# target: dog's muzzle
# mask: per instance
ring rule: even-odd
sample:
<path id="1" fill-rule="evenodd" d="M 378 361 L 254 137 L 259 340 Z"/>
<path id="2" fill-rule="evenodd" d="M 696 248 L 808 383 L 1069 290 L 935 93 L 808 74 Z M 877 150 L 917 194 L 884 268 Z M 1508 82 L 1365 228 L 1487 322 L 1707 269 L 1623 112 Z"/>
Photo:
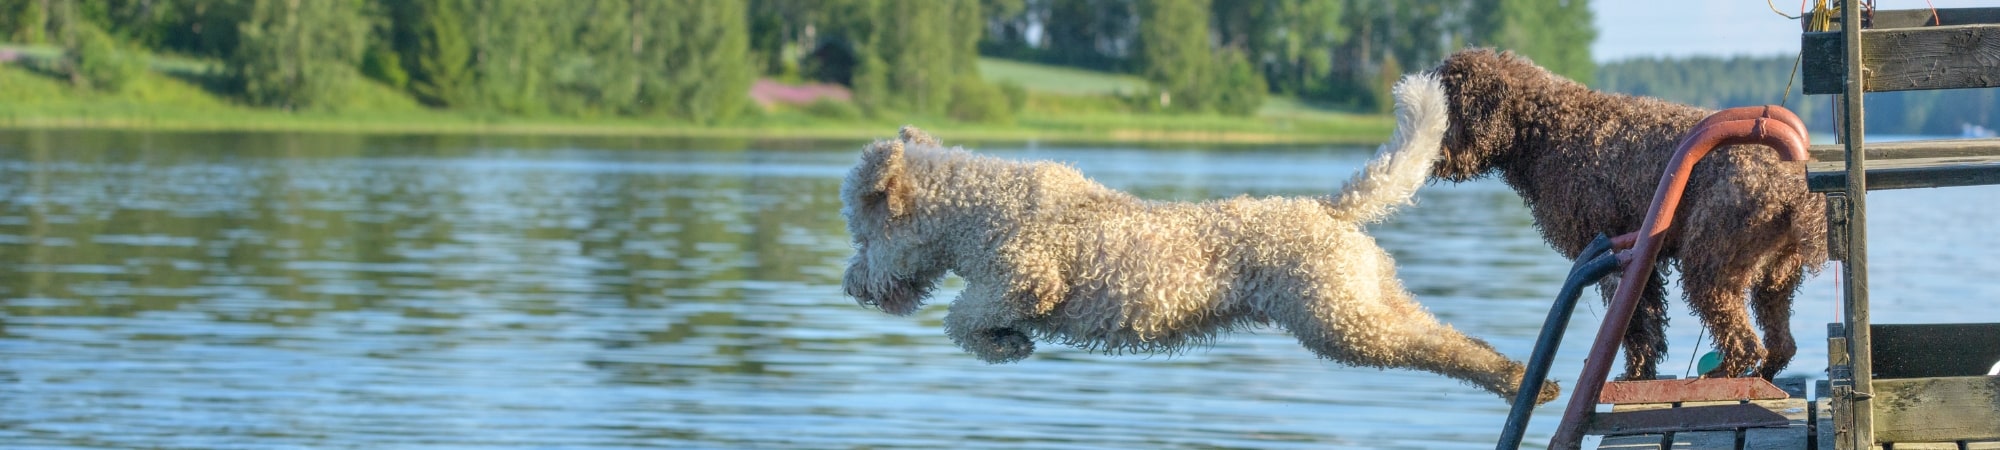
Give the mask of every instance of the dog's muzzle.
<path id="1" fill-rule="evenodd" d="M 921 307 L 923 299 L 929 292 L 931 284 L 921 279 L 914 279 L 899 277 L 884 277 L 871 272 L 861 258 L 857 258 L 850 265 L 844 276 L 843 285 L 844 292 L 855 299 L 862 306 L 875 308 L 892 315 L 907 315 L 913 313 Z"/>

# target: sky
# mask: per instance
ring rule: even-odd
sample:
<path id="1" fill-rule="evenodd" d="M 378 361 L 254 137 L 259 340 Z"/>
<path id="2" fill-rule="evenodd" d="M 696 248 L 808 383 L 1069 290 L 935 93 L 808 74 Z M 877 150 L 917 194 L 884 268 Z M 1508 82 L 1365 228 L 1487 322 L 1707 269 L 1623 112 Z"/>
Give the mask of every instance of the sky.
<path id="1" fill-rule="evenodd" d="M 1590 3 L 1599 35 L 1592 47 L 1593 58 L 1602 62 L 1645 56 L 1735 55 L 1742 54 L 1753 55 L 1796 54 L 1799 44 L 1799 26 L 1796 20 L 1786 19 L 1771 11 L 1770 3 L 1790 15 L 1798 15 L 1799 0 L 1725 0 L 1685 0 L 1665 2 L 1654 0 L 1595 0 Z M 1919 0 L 1875 0 L 1879 9 L 1912 9 L 1997 6 L 1993 0 Z"/>

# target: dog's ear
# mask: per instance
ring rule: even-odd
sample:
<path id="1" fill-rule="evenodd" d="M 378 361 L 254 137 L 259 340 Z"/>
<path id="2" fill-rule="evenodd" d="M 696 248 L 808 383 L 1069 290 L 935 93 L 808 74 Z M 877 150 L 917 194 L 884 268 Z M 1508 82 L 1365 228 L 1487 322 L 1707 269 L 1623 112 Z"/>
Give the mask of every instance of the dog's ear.
<path id="1" fill-rule="evenodd" d="M 900 140 L 915 145 L 920 145 L 934 147 L 943 147 L 941 141 L 914 126 L 908 125 L 904 125 L 899 131 Z"/>
<path id="2" fill-rule="evenodd" d="M 1442 140 L 1443 154 L 1434 167 L 1433 175 L 1439 178 L 1462 182 L 1483 176 L 1496 162 L 1497 153 L 1511 140 L 1513 129 L 1502 109 L 1504 97 L 1509 95 L 1507 83 L 1499 81 L 1505 74 L 1495 73 L 1503 69 L 1508 55 L 1487 49 L 1460 51 L 1432 70 L 1445 87 L 1450 124 Z"/>
<path id="3" fill-rule="evenodd" d="M 908 213 L 913 191 L 906 170 L 903 141 L 879 141 L 868 147 L 863 157 L 863 162 L 867 191 L 863 196 L 863 200 L 870 203 L 880 202 L 891 218 L 900 217 Z"/>

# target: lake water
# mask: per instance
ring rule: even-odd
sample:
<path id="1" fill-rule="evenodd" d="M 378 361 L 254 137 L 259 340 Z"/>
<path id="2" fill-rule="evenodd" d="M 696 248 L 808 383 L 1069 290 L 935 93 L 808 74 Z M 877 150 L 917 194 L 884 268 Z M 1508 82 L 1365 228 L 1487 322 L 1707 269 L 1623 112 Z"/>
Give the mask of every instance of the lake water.
<path id="1" fill-rule="evenodd" d="M 956 349 L 942 333 L 940 319 L 960 283 L 950 280 L 931 306 L 913 317 L 894 317 L 858 307 L 837 286 L 849 249 L 835 191 L 861 143 L 789 143 L 656 139 L 3 131 L 0 142 L 0 446 L 15 448 L 462 448 L 1490 448 L 1507 409 L 1497 397 L 1430 373 L 1345 367 L 1316 359 L 1281 332 L 1266 327 L 1172 356 L 1104 356 L 1048 345 L 1021 364 L 987 365 Z M 1419 203 L 1370 230 L 1396 258 L 1405 283 L 1439 318 L 1524 360 L 1568 263 L 1542 244 L 1517 196 L 1491 181 L 1426 187 Z M 1993 188 L 1884 192 L 1870 201 L 1876 318 L 1882 322 L 2000 322 L 2000 264 L 1987 256 L 2000 242 Z M 1193 200 L 1243 195 L 1309 195 L 1330 192 L 1370 155 L 1364 147 L 1121 147 L 996 144 L 978 150 L 1008 158 L 1065 160 L 1107 185 L 1155 199 Z M 1825 327 L 1839 307 L 1832 268 L 1801 291 L 1794 326 L 1803 350 L 1789 375 L 1822 377 Z M 1602 309 L 1592 294 L 1580 309 L 1554 373 L 1568 388 Z M 1676 301 L 1667 373 L 1684 374 L 1700 328 Z M 1540 409 L 1528 443 L 1546 442 L 1562 402 Z"/>

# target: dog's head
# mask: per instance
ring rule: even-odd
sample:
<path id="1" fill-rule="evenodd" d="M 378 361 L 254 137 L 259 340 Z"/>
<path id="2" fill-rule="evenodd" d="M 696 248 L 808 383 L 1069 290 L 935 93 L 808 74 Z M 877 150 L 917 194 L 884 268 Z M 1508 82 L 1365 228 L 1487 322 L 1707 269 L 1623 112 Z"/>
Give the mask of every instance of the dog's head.
<path id="1" fill-rule="evenodd" d="M 843 182 L 840 193 L 844 217 L 856 251 L 844 276 L 842 288 L 862 305 L 875 307 L 892 314 L 905 315 L 916 312 L 945 270 L 937 261 L 936 250 L 915 216 L 914 181 L 905 157 L 905 146 L 938 146 L 937 141 L 912 127 L 905 127 L 899 140 L 874 142 L 864 148 L 860 161 Z"/>
<path id="2" fill-rule="evenodd" d="M 1430 72 L 1444 84 L 1451 123 L 1443 139 L 1443 155 L 1434 167 L 1433 177 L 1464 182 L 1485 175 L 1514 154 L 1517 134 L 1522 133 L 1523 115 L 1536 113 L 1522 110 L 1520 96 L 1549 83 L 1556 77 L 1524 57 L 1488 49 L 1470 49 L 1453 54 Z"/>

